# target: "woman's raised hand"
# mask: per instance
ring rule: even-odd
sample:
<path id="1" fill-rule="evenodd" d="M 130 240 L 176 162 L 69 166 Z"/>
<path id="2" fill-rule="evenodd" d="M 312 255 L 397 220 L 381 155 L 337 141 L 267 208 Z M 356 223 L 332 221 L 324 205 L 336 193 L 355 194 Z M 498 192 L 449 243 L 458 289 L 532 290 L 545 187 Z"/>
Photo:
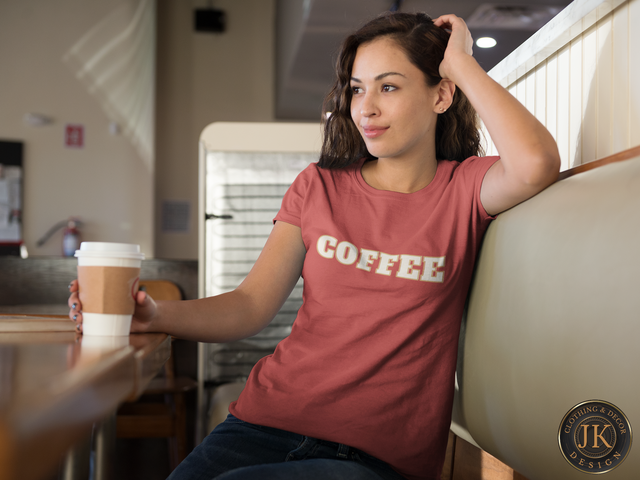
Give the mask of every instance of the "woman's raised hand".
<path id="1" fill-rule="evenodd" d="M 463 19 L 452 14 L 441 16 L 434 21 L 434 25 L 444 29 L 450 33 L 450 38 L 444 54 L 444 58 L 439 67 L 439 73 L 442 78 L 451 78 L 456 59 L 461 55 L 468 56 L 472 56 L 473 50 L 473 39 L 467 26 Z"/>
<path id="2" fill-rule="evenodd" d="M 150 330 L 151 323 L 157 312 L 157 306 L 155 301 L 144 291 L 138 291 L 135 298 L 136 302 L 135 310 L 133 316 L 131 328 L 131 332 L 145 332 Z M 78 291 L 78 279 L 71 281 L 69 287 L 70 295 L 68 301 L 68 305 L 70 309 L 69 318 L 76 323 L 76 331 L 82 332 L 82 305 L 79 298 Z"/>

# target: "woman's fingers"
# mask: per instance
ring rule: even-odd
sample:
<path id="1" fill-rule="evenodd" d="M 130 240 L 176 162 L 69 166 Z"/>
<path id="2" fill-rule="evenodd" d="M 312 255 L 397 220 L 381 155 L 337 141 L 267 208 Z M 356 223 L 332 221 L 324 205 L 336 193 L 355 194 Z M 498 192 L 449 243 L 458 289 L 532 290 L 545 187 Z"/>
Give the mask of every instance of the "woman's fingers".
<path id="1" fill-rule="evenodd" d="M 75 311 L 78 312 L 82 310 L 81 305 L 78 294 L 76 291 L 69 296 L 68 303 L 68 305 L 71 311 Z"/>
<path id="2" fill-rule="evenodd" d="M 450 32 L 454 41 L 458 40 L 458 37 L 467 45 L 470 39 L 472 45 L 472 39 L 467 26 L 463 19 L 452 14 L 450 15 L 443 15 L 434 21 L 434 25 Z"/>
<path id="3" fill-rule="evenodd" d="M 140 290 L 136 293 L 136 297 L 135 299 L 137 304 L 139 305 L 143 305 L 148 296 L 145 290 Z"/>
<path id="4" fill-rule="evenodd" d="M 147 322 L 155 313 L 157 305 L 153 299 L 144 291 L 139 291 L 136 296 L 136 307 L 134 315 L 137 319 L 143 322 Z"/>
<path id="5" fill-rule="evenodd" d="M 434 25 L 441 28 L 450 33 L 450 37 L 444 54 L 444 58 L 439 67 L 441 78 L 450 78 L 456 63 L 455 58 L 461 55 L 467 55 L 471 56 L 473 53 L 473 39 L 463 19 L 451 14 L 441 16 L 434 21 Z"/>
<path id="6" fill-rule="evenodd" d="M 133 318 L 131 332 L 145 332 L 149 331 L 152 320 L 156 313 L 157 309 L 157 305 L 153 298 L 144 291 L 138 291 L 135 298 L 136 302 L 136 306 Z"/>
<path id="7" fill-rule="evenodd" d="M 443 15 L 434 20 L 434 25 L 438 27 L 444 27 L 446 31 L 447 30 L 451 31 L 451 22 L 452 18 L 450 17 L 455 17 L 455 15 Z"/>
<path id="8" fill-rule="evenodd" d="M 73 280 L 69 285 L 69 290 L 71 293 L 68 300 L 69 312 L 69 318 L 76 323 L 76 331 L 81 332 L 82 330 L 82 307 L 79 299 L 78 290 L 78 280 Z"/>
<path id="9" fill-rule="evenodd" d="M 438 27 L 443 28 L 448 31 L 453 31 L 454 24 L 462 22 L 466 26 L 461 18 L 453 14 L 447 14 L 439 17 L 434 21 L 434 25 Z"/>
<path id="10" fill-rule="evenodd" d="M 70 311 L 69 316 L 71 320 L 75 322 L 76 326 L 75 327 L 77 332 L 81 332 L 82 330 L 82 323 L 83 321 L 82 312 L 78 310 L 76 310 L 72 308 Z"/>

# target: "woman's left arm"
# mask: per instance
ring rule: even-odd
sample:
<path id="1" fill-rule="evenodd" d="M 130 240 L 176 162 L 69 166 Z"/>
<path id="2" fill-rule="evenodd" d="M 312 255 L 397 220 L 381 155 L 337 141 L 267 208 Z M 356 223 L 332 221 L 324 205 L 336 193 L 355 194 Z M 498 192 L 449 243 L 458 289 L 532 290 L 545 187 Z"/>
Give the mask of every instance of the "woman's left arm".
<path id="1" fill-rule="evenodd" d="M 533 196 L 557 180 L 560 164 L 560 158 L 556 143 L 549 131 L 516 99 L 485 72 L 472 56 L 473 40 L 463 20 L 453 15 L 446 15 L 434 20 L 435 25 L 451 31 L 451 36 L 440 69 L 441 76 L 454 82 L 465 94 L 484 123 L 501 157 L 489 170 L 484 178 L 481 190 L 481 201 L 486 211 L 490 214 L 495 215 Z"/>

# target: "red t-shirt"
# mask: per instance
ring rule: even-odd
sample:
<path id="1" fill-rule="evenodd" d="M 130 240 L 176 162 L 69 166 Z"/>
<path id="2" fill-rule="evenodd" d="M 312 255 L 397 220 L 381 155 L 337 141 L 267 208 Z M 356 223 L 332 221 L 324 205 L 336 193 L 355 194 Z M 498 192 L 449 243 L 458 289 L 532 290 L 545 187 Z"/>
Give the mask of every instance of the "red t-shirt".
<path id="1" fill-rule="evenodd" d="M 491 220 L 481 204 L 480 189 L 485 173 L 498 157 L 472 157 L 462 162 L 439 161 L 436 174 L 429 186 L 412 194 L 375 190 L 361 176 L 362 161 L 344 170 L 321 169 L 314 163 L 301 172 L 284 197 L 281 209 L 274 220 L 300 226 L 305 247 L 303 302 L 289 336 L 280 342 L 273 354 L 260 360 L 254 367 L 239 400 L 231 405 L 230 413 L 245 421 L 352 446 L 389 463 L 406 478 L 440 479 L 449 430 L 460 323 L 476 257 L 483 235 Z"/>

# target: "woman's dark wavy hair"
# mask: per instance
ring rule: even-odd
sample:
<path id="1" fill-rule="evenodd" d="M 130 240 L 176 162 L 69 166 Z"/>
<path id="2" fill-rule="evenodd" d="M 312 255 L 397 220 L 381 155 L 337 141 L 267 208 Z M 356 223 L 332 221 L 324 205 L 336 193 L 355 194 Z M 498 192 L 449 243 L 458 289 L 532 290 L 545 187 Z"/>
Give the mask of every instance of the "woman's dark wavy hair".
<path id="1" fill-rule="evenodd" d="M 424 13 L 393 13 L 387 12 L 367 23 L 343 42 L 336 64 L 337 79 L 332 89 L 325 99 L 323 106 L 324 132 L 323 144 L 318 165 L 324 168 L 343 168 L 363 158 L 376 159 L 367 150 L 366 146 L 356 126 L 352 120 L 350 111 L 352 96 L 350 82 L 354 60 L 359 46 L 380 37 L 391 37 L 405 53 L 410 61 L 424 73 L 428 86 L 436 86 L 441 80 L 439 66 L 443 58 L 450 34 L 443 29 L 435 26 L 432 19 Z M 476 112 L 462 91 L 456 88 L 452 103 L 445 113 L 438 115 L 436 126 L 436 159 L 442 159 L 462 161 L 468 157 L 485 153 L 480 144 L 479 121 Z"/>

